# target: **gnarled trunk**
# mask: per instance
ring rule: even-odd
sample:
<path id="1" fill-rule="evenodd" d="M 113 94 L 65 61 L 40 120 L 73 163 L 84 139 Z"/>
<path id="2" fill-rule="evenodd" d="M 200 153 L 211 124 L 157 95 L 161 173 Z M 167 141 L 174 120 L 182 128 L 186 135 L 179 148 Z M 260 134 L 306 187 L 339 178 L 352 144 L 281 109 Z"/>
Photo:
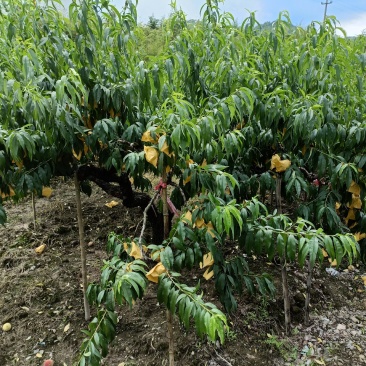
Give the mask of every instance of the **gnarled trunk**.
<path id="1" fill-rule="evenodd" d="M 143 210 L 147 207 L 150 202 L 151 198 L 148 194 L 139 192 L 133 190 L 131 183 L 127 174 L 123 172 L 121 175 L 117 175 L 115 171 L 96 167 L 92 165 L 85 165 L 78 168 L 77 174 L 79 181 L 89 180 L 92 181 L 111 196 L 122 199 L 123 205 L 129 208 L 139 207 Z M 153 233 L 153 242 L 157 244 L 161 243 L 164 238 L 164 225 L 163 216 L 153 204 L 147 212 L 147 218 L 151 225 Z"/>

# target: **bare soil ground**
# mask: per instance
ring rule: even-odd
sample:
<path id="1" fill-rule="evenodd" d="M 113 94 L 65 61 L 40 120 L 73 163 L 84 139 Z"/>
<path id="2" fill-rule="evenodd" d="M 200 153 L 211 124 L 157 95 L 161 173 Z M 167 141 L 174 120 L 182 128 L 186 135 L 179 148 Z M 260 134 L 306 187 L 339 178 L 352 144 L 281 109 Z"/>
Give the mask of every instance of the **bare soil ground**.
<path id="1" fill-rule="evenodd" d="M 52 198 L 38 198 L 36 204 L 38 226 L 33 228 L 31 200 L 6 205 L 9 221 L 6 227 L 0 228 L 0 325 L 10 322 L 13 328 L 8 332 L 0 331 L 0 366 L 21 365 L 42 365 L 44 359 L 51 358 L 55 361 L 55 366 L 71 366 L 77 359 L 83 336 L 81 330 L 87 327 L 83 314 L 79 247 L 73 183 L 54 182 Z M 365 288 L 362 278 L 365 270 L 363 265 L 355 265 L 355 269 L 338 272 L 334 277 L 325 271 L 326 263 L 316 269 L 312 294 L 311 324 L 308 328 L 302 324 L 306 274 L 304 269 L 289 267 L 292 302 L 293 328 L 291 336 L 284 336 L 280 276 L 280 267 L 275 263 L 267 263 L 265 258 L 248 258 L 252 270 L 257 273 L 266 272 L 271 273 L 278 291 L 275 299 L 264 299 L 243 294 L 240 298 L 238 312 L 228 317 L 231 328 L 225 345 L 212 344 L 198 338 L 193 329 L 185 331 L 176 320 L 174 325 L 177 365 L 240 366 L 253 365 L 366 365 L 366 305 Z M 126 307 L 119 309 L 118 334 L 110 349 L 110 354 L 102 363 L 109 366 L 156 365 L 167 365 L 167 353 L 168 343 L 166 337 L 165 310 L 157 301 L 152 283 L 144 299 L 136 304 L 132 310 Z M 139 209 L 127 209 L 121 204 L 110 209 L 104 205 L 112 199 L 94 186 L 92 197 L 83 196 L 83 211 L 88 247 L 87 262 L 91 281 L 98 281 L 103 259 L 107 258 L 105 250 L 107 234 L 112 231 L 128 236 L 137 236 L 136 229 L 143 216 Z M 217 302 L 212 282 L 201 283 L 207 300 Z M 34 249 L 45 243 L 47 249 L 41 254 L 37 254 Z"/>

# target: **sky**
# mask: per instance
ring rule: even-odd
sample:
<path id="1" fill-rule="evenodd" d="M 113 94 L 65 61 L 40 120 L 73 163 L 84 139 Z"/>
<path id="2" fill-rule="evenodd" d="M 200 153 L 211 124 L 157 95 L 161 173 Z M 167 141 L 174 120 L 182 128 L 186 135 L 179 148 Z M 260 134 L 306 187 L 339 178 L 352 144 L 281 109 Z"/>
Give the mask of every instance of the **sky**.
<path id="1" fill-rule="evenodd" d="M 294 25 L 306 26 L 313 21 L 323 21 L 325 7 L 320 0 L 227 0 L 222 4 L 220 4 L 220 8 L 233 14 L 236 20 L 240 22 L 248 16 L 248 11 L 255 11 L 257 20 L 261 23 L 268 21 L 273 21 L 277 19 L 279 12 L 286 10 L 289 12 L 291 20 Z M 366 30 L 366 0 L 323 0 L 323 3 L 327 1 L 332 3 L 328 4 L 327 15 L 334 15 L 340 23 L 340 26 L 346 30 L 348 36 L 353 36 L 361 34 Z M 138 0 L 138 11 L 139 21 L 146 23 L 151 14 L 156 18 L 168 17 L 171 11 L 170 0 Z M 204 0 L 176 0 L 177 7 L 182 9 L 186 14 L 188 19 L 200 19 L 200 7 L 205 3 Z M 113 4 L 120 9 L 126 0 L 112 0 Z M 72 0 L 63 0 L 65 6 L 69 5 Z"/>

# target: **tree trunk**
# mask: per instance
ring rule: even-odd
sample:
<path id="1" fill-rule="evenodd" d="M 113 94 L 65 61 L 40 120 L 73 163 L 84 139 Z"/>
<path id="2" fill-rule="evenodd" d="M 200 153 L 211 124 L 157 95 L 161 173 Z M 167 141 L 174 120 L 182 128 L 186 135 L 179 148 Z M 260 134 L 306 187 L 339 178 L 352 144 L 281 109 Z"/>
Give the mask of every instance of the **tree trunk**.
<path id="1" fill-rule="evenodd" d="M 305 310 L 304 308 L 305 316 L 305 325 L 307 326 L 309 325 L 310 317 L 309 312 L 310 314 L 310 294 L 312 279 L 312 275 L 313 267 L 311 264 L 311 262 L 309 258 L 308 266 L 307 285 L 307 289 L 305 303 Z"/>
<path id="2" fill-rule="evenodd" d="M 149 205 L 151 198 L 148 194 L 134 191 L 128 176 L 126 173 L 122 173 L 119 177 L 114 170 L 108 170 L 90 165 L 86 165 L 79 167 L 77 174 L 80 181 L 89 180 L 95 183 L 109 195 L 122 199 L 124 206 L 130 208 L 139 207 L 143 210 Z M 147 213 L 147 217 L 152 229 L 153 235 L 153 243 L 160 244 L 164 239 L 164 220 L 163 216 L 154 205 L 151 205 Z"/>
<path id="3" fill-rule="evenodd" d="M 285 329 L 287 336 L 290 330 L 291 324 L 290 301 L 288 281 L 287 271 L 286 264 L 287 266 L 286 253 L 286 247 L 285 245 L 284 253 L 282 257 L 280 262 L 281 266 L 282 284 L 283 290 L 284 305 L 285 325 Z M 277 173 L 276 184 L 276 205 L 278 214 L 282 214 L 281 189 L 282 180 L 280 175 Z"/>
<path id="4" fill-rule="evenodd" d="M 162 188 L 161 195 L 163 206 L 163 211 L 164 233 L 164 239 L 169 238 L 169 232 L 170 224 L 168 207 L 167 198 L 167 189 L 166 185 L 167 181 L 167 175 L 164 171 L 162 178 L 163 187 Z M 167 319 L 167 335 L 169 347 L 169 366 L 174 366 L 175 362 L 174 361 L 174 344 L 173 321 L 173 317 L 170 311 L 168 310 L 166 311 Z"/>
<path id="5" fill-rule="evenodd" d="M 77 210 L 77 215 L 79 231 L 79 237 L 81 253 L 81 264 L 82 276 L 83 294 L 84 306 L 85 320 L 90 320 L 90 308 L 89 303 L 86 296 L 87 284 L 87 279 L 86 256 L 86 252 L 84 234 L 84 225 L 82 215 L 81 201 L 80 194 L 80 183 L 76 172 L 74 177 L 75 187 L 76 198 Z"/>
<path id="6" fill-rule="evenodd" d="M 174 336 L 173 327 L 173 316 L 170 311 L 171 310 L 166 310 L 167 322 L 167 326 L 168 330 L 167 335 L 169 347 L 169 366 L 173 366 L 175 365 L 174 356 L 174 341 L 173 334 Z"/>
<path id="7" fill-rule="evenodd" d="M 167 185 L 166 187 L 167 181 L 167 175 L 164 171 L 162 178 L 163 185 L 161 197 L 162 197 L 163 207 L 163 213 L 164 233 L 164 239 L 166 239 L 169 237 L 170 225 L 169 214 L 167 198 Z"/>

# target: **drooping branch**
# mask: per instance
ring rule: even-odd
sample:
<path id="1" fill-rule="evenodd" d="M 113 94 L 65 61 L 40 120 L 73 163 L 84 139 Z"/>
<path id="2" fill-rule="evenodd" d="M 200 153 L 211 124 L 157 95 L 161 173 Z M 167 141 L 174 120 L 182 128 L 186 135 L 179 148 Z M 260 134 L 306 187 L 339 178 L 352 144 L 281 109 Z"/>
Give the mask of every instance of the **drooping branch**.
<path id="1" fill-rule="evenodd" d="M 151 198 L 148 194 L 132 190 L 132 185 L 127 174 L 123 172 L 121 175 L 117 175 L 115 171 L 96 167 L 92 165 L 83 165 L 78 168 L 77 175 L 80 181 L 88 180 L 92 181 L 111 196 L 122 199 L 124 206 L 130 208 L 139 207 L 143 210 L 149 205 Z M 163 219 L 163 215 L 158 211 L 153 203 L 147 211 L 147 217 L 151 225 L 153 233 L 153 239 L 154 243 L 162 243 L 164 234 Z"/>

